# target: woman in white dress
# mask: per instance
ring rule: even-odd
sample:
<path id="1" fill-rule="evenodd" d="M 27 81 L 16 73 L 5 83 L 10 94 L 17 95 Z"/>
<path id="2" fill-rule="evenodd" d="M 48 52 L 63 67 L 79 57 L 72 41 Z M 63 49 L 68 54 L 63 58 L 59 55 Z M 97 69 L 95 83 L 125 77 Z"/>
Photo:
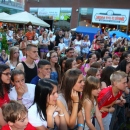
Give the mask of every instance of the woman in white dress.
<path id="1" fill-rule="evenodd" d="M 87 53 L 88 54 L 89 53 L 89 49 L 90 45 L 89 35 L 85 35 L 83 41 L 82 39 L 82 44 L 81 44 L 83 56 L 86 60 Z"/>
<path id="2" fill-rule="evenodd" d="M 32 43 L 33 44 L 37 46 L 38 46 L 39 41 L 38 40 L 36 35 L 35 35 L 33 40 L 31 41 Z"/>
<path id="3" fill-rule="evenodd" d="M 69 37 L 69 33 L 67 32 L 65 32 L 65 37 L 63 38 L 63 42 L 65 45 L 65 47 L 66 49 L 70 47 L 71 41 L 71 39 Z"/>
<path id="4" fill-rule="evenodd" d="M 78 54 L 79 56 L 81 52 L 81 43 L 82 39 L 81 41 L 81 35 L 79 33 L 76 37 L 76 38 L 73 43 L 74 45 L 75 50 Z"/>

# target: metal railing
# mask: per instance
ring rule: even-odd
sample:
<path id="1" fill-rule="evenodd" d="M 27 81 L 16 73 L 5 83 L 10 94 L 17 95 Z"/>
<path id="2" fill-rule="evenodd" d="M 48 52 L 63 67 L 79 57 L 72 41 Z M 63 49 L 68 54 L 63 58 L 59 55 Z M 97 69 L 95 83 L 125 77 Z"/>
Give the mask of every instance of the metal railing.
<path id="1" fill-rule="evenodd" d="M 13 6 L 19 8 L 24 8 L 24 5 L 18 2 L 16 2 L 9 0 L 0 0 L 0 4 L 4 4 L 9 6 Z"/>

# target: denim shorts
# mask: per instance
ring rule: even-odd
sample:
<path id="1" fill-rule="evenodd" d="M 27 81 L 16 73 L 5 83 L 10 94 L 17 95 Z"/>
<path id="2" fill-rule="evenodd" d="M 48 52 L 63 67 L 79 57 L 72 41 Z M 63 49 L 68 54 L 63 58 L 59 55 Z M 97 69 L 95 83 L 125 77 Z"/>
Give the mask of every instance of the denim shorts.
<path id="1" fill-rule="evenodd" d="M 48 48 L 44 48 L 46 49 L 40 49 L 40 52 L 48 53 Z"/>

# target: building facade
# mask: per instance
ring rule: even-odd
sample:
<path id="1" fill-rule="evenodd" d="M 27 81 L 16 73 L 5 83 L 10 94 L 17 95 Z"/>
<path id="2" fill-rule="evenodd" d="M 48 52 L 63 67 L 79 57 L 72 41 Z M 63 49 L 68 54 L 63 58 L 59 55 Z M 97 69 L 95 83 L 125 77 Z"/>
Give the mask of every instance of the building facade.
<path id="1" fill-rule="evenodd" d="M 39 17 L 47 22 L 51 25 L 52 28 L 54 26 L 59 27 L 63 27 L 74 28 L 78 26 L 78 25 L 87 26 L 91 26 L 100 27 L 103 29 L 107 28 L 106 27 L 111 30 L 118 29 L 125 32 L 130 32 L 130 0 L 82 0 L 25 0 L 25 10 Z M 98 12 L 98 16 L 97 14 L 96 12 Z M 96 15 L 97 17 L 94 16 Z M 93 19 L 96 18 L 95 20 Z M 126 14 L 125 12 L 126 10 Z M 97 19 L 98 17 L 98 21 Z"/>
<path id="2" fill-rule="evenodd" d="M 24 0 L 0 0 L 0 12 L 5 12 L 9 14 L 13 14 L 24 11 Z"/>

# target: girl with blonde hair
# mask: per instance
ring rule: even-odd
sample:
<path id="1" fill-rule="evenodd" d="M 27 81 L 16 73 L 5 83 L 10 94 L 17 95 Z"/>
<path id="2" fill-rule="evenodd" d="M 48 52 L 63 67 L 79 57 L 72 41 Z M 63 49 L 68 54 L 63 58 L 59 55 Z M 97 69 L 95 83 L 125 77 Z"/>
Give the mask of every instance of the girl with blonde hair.
<path id="1" fill-rule="evenodd" d="M 12 70 L 14 70 L 19 62 L 19 48 L 15 46 L 14 46 L 10 48 L 10 52 L 9 59 L 6 63 L 10 68 Z"/>

